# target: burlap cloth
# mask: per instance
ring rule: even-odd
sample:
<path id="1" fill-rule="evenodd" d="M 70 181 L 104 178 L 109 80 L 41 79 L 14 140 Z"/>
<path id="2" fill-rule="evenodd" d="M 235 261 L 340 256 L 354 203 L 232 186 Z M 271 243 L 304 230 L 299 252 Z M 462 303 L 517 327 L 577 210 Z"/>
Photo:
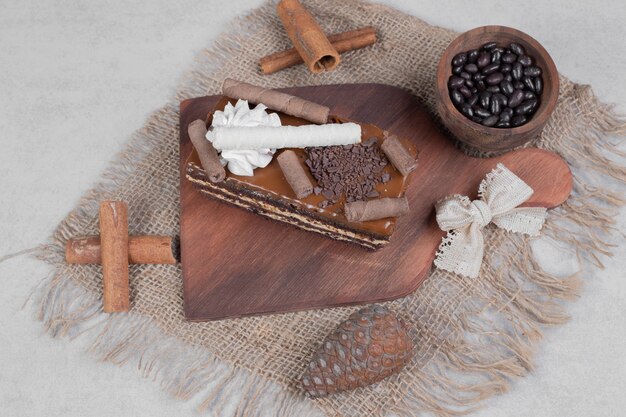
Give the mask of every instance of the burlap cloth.
<path id="1" fill-rule="evenodd" d="M 211 410 L 214 415 L 342 416 L 415 415 L 427 411 L 444 417 L 473 409 L 489 396 L 505 391 L 511 378 L 526 374 L 533 364 L 533 355 L 543 326 L 563 323 L 567 318 L 562 302 L 577 295 L 579 276 L 557 277 L 545 271 L 533 258 L 529 239 L 489 227 L 486 231 L 487 253 L 479 279 L 467 279 L 435 269 L 420 289 L 408 297 L 387 304 L 415 329 L 416 354 L 412 363 L 398 375 L 374 386 L 316 401 L 306 399 L 296 385 L 312 353 L 324 336 L 358 307 L 330 309 L 193 324 L 183 319 L 181 271 L 179 266 L 148 265 L 131 267 L 132 313 L 103 315 L 101 303 L 101 268 L 97 266 L 69 266 L 64 263 L 64 243 L 70 236 L 98 234 L 97 209 L 99 200 L 113 198 L 128 201 L 131 234 L 179 234 L 178 104 L 181 99 L 219 93 L 222 79 L 231 77 L 270 87 L 323 84 L 372 82 L 394 85 L 410 91 L 434 111 L 435 70 L 440 54 L 456 34 L 387 7 L 354 0 L 341 1 L 309 0 L 305 3 L 329 34 L 372 24 L 377 29 L 380 40 L 374 47 L 345 54 L 337 71 L 315 77 L 302 65 L 267 76 L 259 75 L 258 57 L 290 46 L 271 2 L 235 21 L 230 32 L 221 36 L 214 46 L 201 53 L 170 103 L 152 115 L 107 170 L 100 185 L 88 192 L 60 226 L 39 256 L 54 265 L 54 273 L 37 289 L 39 315 L 52 335 L 82 336 L 93 342 L 91 350 L 102 359 L 118 363 L 131 362 L 145 374 L 161 381 L 165 390 L 180 398 L 194 398 L 201 408 Z M 609 137 L 623 138 L 626 126 L 609 108 L 597 101 L 589 87 L 577 85 L 562 77 L 560 99 L 554 115 L 534 145 L 556 151 L 568 161 L 575 175 L 574 193 L 564 206 L 551 211 L 543 235 L 580 259 L 585 274 L 609 252 L 612 217 L 621 202 L 619 187 L 626 179 L 626 169 L 615 161 L 618 154 Z"/>

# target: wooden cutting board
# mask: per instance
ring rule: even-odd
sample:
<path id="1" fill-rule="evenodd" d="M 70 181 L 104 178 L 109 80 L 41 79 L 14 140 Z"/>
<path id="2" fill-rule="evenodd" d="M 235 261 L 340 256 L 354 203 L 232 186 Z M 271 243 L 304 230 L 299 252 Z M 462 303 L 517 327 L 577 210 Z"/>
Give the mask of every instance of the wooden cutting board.
<path id="1" fill-rule="evenodd" d="M 185 100 L 180 107 L 181 248 L 185 314 L 187 319 L 198 321 L 383 301 L 404 296 L 416 290 L 427 276 L 443 234 L 436 225 L 434 203 L 446 195 L 457 193 L 476 198 L 479 183 L 500 161 L 536 190 L 527 206 L 555 207 L 566 200 L 572 188 L 572 176 L 566 163 L 554 153 L 534 148 L 523 149 L 490 159 L 471 158 L 460 152 L 434 122 L 431 116 L 412 95 L 398 88 L 377 84 L 353 84 L 291 88 L 281 90 L 328 106 L 332 114 L 375 125 L 412 140 L 420 152 L 418 169 L 413 173 L 407 192 L 411 210 L 409 214 L 399 219 L 396 230 L 387 246 L 375 252 L 298 229 L 204 197 L 185 179 L 185 163 L 192 149 L 187 133 L 187 124 L 198 118 L 204 119 L 222 96 L 214 96 Z"/>

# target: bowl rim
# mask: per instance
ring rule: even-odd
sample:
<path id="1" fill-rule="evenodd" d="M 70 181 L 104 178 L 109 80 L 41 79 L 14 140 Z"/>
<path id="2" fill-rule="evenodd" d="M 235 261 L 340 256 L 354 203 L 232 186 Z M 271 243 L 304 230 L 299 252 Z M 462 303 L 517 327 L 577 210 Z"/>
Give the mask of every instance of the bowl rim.
<path id="1" fill-rule="evenodd" d="M 456 111 L 448 111 L 450 117 L 461 123 L 465 123 L 472 129 L 494 136 L 499 136 L 504 135 L 509 136 L 526 134 L 540 128 L 545 124 L 555 108 L 558 100 L 560 84 L 559 75 L 555 64 L 551 56 L 543 46 L 535 39 L 531 36 L 517 29 L 511 27 L 498 25 L 486 25 L 471 29 L 458 35 L 455 39 L 451 41 L 441 55 L 437 69 L 437 91 L 447 91 L 440 99 L 445 101 Z M 521 126 L 510 128 L 502 128 L 488 127 L 475 122 L 465 117 L 454 105 L 451 100 L 448 92 L 447 79 L 444 75 L 446 71 L 447 66 L 451 66 L 451 62 L 447 62 L 443 59 L 451 50 L 455 49 L 462 40 L 473 37 L 478 34 L 483 34 L 486 33 L 506 33 L 523 40 L 544 57 L 547 65 L 543 70 L 549 73 L 554 81 L 554 87 L 557 93 L 552 95 L 550 99 L 542 109 L 533 115 L 532 119 L 527 123 Z M 546 118 L 545 120 L 541 120 L 544 113 Z M 448 106 L 443 106 L 447 111 Z"/>

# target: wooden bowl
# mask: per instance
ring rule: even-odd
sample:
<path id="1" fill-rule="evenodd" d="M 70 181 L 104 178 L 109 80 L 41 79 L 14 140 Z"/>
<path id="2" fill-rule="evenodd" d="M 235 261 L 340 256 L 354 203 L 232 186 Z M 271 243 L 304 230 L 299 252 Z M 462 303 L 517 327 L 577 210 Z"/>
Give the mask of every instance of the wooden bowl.
<path id="1" fill-rule="evenodd" d="M 509 27 L 499 26 L 483 26 L 468 31 L 460 35 L 450 43 L 441 57 L 437 71 L 437 79 L 436 98 L 437 110 L 444 124 L 457 140 L 478 151 L 491 154 L 499 154 L 521 146 L 537 136 L 545 126 L 556 105 L 559 91 L 559 80 L 556 66 L 547 51 L 532 37 L 518 30 Z M 542 70 L 542 75 L 544 84 L 539 107 L 526 124 L 513 128 L 504 128 L 486 127 L 467 118 L 455 107 L 450 98 L 447 84 L 452 72 L 452 59 L 456 54 L 478 48 L 484 44 L 494 41 L 501 47 L 508 46 L 511 42 L 515 42 L 523 46 L 526 52 Z"/>

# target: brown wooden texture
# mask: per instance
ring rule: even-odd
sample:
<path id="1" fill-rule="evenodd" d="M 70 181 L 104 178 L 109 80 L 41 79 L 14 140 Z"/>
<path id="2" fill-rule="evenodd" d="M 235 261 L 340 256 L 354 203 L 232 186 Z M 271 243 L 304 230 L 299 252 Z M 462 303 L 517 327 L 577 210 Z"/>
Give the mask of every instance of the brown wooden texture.
<path id="1" fill-rule="evenodd" d="M 444 124 L 457 139 L 480 151 L 492 153 L 501 153 L 521 146 L 537 136 L 545 126 L 556 105 L 559 92 L 559 76 L 555 65 L 549 54 L 538 41 L 526 34 L 513 28 L 501 26 L 486 26 L 473 29 L 458 36 L 445 50 L 438 65 L 436 90 L 437 100 L 437 110 Z M 468 119 L 456 109 L 450 98 L 447 84 L 449 78 L 452 74 L 452 58 L 458 53 L 477 48 L 488 42 L 496 41 L 499 46 L 505 46 L 513 42 L 519 43 L 542 70 L 544 85 L 539 107 L 528 123 L 518 127 L 506 129 L 483 126 Z"/>
<path id="2" fill-rule="evenodd" d="M 186 132 L 188 123 L 211 112 L 221 96 L 198 98 L 182 102 L 180 123 L 181 193 L 181 249 L 186 317 L 191 320 L 207 320 L 381 301 L 400 297 L 415 291 L 427 276 L 443 233 L 437 227 L 434 212 L 434 202 L 447 195 L 457 193 L 476 198 L 479 182 L 501 161 L 536 191 L 527 205 L 553 207 L 566 200 L 571 190 L 572 178 L 567 164 L 558 156 L 548 151 L 532 148 L 515 151 L 503 156 L 487 159 L 472 158 L 462 154 L 438 128 L 430 115 L 412 95 L 398 88 L 377 84 L 346 85 L 289 88 L 282 91 L 329 106 L 332 114 L 375 125 L 413 141 L 420 152 L 418 167 L 413 173 L 406 195 L 410 203 L 410 213 L 398 219 L 397 228 L 388 245 L 374 252 L 263 218 L 235 207 L 203 197 L 185 178 L 185 163 L 192 149 Z"/>
<path id="3" fill-rule="evenodd" d="M 175 264 L 176 260 L 172 238 L 168 236 L 130 236 L 128 239 L 128 260 L 129 264 Z M 66 262 L 69 264 L 99 264 L 102 262 L 100 236 L 85 236 L 69 239 L 66 243 Z"/>
<path id="4" fill-rule="evenodd" d="M 130 310 L 129 293 L 128 262 L 128 224 L 127 205 L 119 201 L 101 201 L 99 215 L 101 243 L 101 252 L 103 271 L 103 295 L 104 313 L 126 311 Z"/>

